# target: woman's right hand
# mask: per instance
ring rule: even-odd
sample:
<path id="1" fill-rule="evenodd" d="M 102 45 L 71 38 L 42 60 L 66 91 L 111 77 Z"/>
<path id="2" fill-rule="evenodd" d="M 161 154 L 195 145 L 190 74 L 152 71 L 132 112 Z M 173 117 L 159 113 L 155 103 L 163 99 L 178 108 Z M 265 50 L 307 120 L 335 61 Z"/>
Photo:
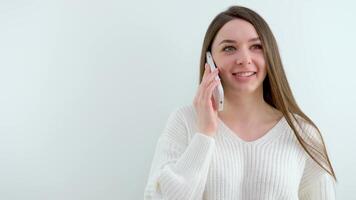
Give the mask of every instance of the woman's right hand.
<path id="1" fill-rule="evenodd" d="M 219 69 L 215 69 L 212 73 L 209 65 L 205 62 L 205 69 L 203 77 L 200 85 L 199 86 L 193 103 L 196 111 L 197 111 L 197 124 L 199 133 L 202 133 L 209 136 L 214 136 L 217 130 L 218 122 L 217 108 L 216 108 L 212 94 L 213 94 L 213 91 L 220 81 L 220 79 L 215 81 L 215 78 L 218 74 Z"/>

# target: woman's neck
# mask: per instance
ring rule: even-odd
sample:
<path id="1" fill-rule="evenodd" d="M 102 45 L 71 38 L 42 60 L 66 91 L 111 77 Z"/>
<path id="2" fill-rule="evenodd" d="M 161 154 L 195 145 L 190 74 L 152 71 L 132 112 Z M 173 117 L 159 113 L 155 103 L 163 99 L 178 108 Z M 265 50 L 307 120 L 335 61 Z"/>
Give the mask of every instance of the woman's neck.
<path id="1" fill-rule="evenodd" d="M 231 122 L 235 122 L 239 124 L 243 124 L 245 126 L 253 126 L 261 123 L 262 122 L 267 122 L 279 117 L 282 114 L 278 110 L 274 108 L 266 102 L 264 101 L 263 96 L 259 95 L 248 95 L 247 94 L 243 95 L 230 97 L 226 95 L 224 101 L 224 106 L 223 111 L 218 112 L 218 116 L 223 120 Z"/>

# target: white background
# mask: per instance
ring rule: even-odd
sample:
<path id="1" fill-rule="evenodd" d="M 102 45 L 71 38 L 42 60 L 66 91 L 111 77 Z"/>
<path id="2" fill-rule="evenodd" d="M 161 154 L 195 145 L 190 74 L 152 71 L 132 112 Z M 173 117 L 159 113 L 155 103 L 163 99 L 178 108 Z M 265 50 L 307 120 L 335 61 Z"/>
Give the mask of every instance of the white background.
<path id="1" fill-rule="evenodd" d="M 338 199 L 355 199 L 356 176 L 355 172 L 356 130 L 355 126 L 356 78 L 355 51 L 356 43 L 355 12 L 356 4 L 350 0 L 328 1 L 323 0 L 285 1 L 193 1 L 183 0 L 171 2 L 163 0 L 149 1 L 111 1 L 107 0 L 85 1 L 80 0 L 38 1 L 0 0 L 0 200 L 53 200 L 142 199 L 156 143 L 170 112 L 178 106 L 191 104 L 198 86 L 199 60 L 204 35 L 211 20 L 220 12 L 237 3 L 257 11 L 269 24 L 277 40 L 286 73 L 296 99 L 302 109 L 321 129 L 338 179 L 337 192 Z"/>

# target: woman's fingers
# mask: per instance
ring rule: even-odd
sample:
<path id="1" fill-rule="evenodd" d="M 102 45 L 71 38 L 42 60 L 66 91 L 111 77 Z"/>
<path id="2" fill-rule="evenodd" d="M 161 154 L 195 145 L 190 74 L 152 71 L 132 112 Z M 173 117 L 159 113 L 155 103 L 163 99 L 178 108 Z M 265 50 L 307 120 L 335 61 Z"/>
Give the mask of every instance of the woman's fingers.
<path id="1" fill-rule="evenodd" d="M 205 64 L 205 69 L 203 78 L 201 83 L 198 89 L 197 95 L 196 96 L 195 101 L 201 101 L 205 102 L 210 103 L 209 100 L 211 98 L 213 89 L 214 89 L 219 82 L 220 81 L 215 80 L 215 78 L 218 74 L 218 70 L 217 69 L 212 72 L 210 72 L 210 67 L 206 62 Z"/>
<path id="2" fill-rule="evenodd" d="M 220 71 L 216 69 L 212 72 L 209 72 L 209 73 L 204 76 L 206 77 L 203 77 L 202 84 L 202 85 L 206 86 L 210 84 L 209 83 L 214 79 L 215 81 L 215 77 L 218 75 L 218 71 Z"/>
<path id="3" fill-rule="evenodd" d="M 212 70 L 210 68 L 209 64 L 205 63 L 205 69 L 203 77 L 203 81 L 204 80 L 208 78 L 210 74 L 212 74 Z M 218 71 L 216 68 L 213 72 L 214 72 Z"/>
<path id="4" fill-rule="evenodd" d="M 209 101 L 209 100 L 212 96 L 212 94 L 214 90 L 220 81 L 221 80 L 215 80 L 214 78 L 214 80 L 210 82 L 210 83 L 206 89 L 206 90 L 203 95 L 204 100 Z"/>

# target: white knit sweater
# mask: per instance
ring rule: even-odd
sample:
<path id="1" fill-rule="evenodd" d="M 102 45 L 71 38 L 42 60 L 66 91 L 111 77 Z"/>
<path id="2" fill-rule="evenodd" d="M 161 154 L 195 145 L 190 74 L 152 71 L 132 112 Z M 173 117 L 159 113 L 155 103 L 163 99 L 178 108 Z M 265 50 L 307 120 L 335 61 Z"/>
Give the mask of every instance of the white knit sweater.
<path id="1" fill-rule="evenodd" d="M 333 178 L 311 159 L 298 142 L 296 137 L 284 117 L 262 137 L 250 142 L 245 141 L 240 138 L 218 118 L 218 129 L 216 135 L 212 137 L 197 132 L 196 121 L 196 113 L 193 105 L 185 105 L 178 108 L 171 113 L 164 129 L 158 140 L 147 184 L 144 193 L 144 200 L 158 199 L 171 200 L 289 200 L 331 200 L 336 198 L 335 191 L 335 182 Z M 310 125 L 303 123 L 308 133 L 315 133 L 316 129 Z"/>

